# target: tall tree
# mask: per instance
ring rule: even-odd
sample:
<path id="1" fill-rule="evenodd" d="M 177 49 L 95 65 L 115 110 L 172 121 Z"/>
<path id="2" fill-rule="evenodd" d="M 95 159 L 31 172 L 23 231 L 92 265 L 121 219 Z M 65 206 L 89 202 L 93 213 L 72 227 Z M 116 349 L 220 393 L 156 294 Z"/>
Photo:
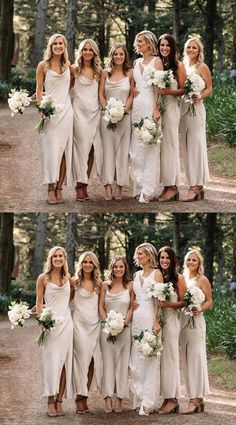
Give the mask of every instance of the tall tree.
<path id="1" fill-rule="evenodd" d="M 38 0 L 37 3 L 37 11 L 35 29 L 34 47 L 33 64 L 36 67 L 40 60 L 42 60 L 44 47 L 45 38 L 45 34 L 47 21 L 47 12 L 48 0 Z"/>
<path id="2" fill-rule="evenodd" d="M 11 280 L 11 276 L 13 268 L 14 260 L 14 250 L 13 237 L 14 217 L 14 213 L 2 213 L 0 217 L 0 277 L 0 293 L 8 294 L 10 292 Z"/>
<path id="3" fill-rule="evenodd" d="M 215 249 L 215 239 L 216 231 L 217 217 L 217 213 L 208 213 L 206 217 L 205 230 L 205 247 L 204 251 L 205 267 L 205 273 L 212 285 L 213 281 L 213 265 Z"/>
<path id="4" fill-rule="evenodd" d="M 5 81 L 9 79 L 11 74 L 11 64 L 13 56 L 14 42 L 13 24 L 14 4 L 14 0 L 1 0 L 0 7 L 0 53 L 1 51 L 0 58 L 0 80 Z"/>
<path id="5" fill-rule="evenodd" d="M 33 278 L 36 279 L 40 273 L 41 273 L 43 268 L 44 252 L 45 246 L 46 230 L 48 214 L 46 213 L 39 213 L 37 219 L 37 224 L 35 238 L 34 256 L 33 263 L 33 268 L 32 275 L 33 273 Z"/>
<path id="6" fill-rule="evenodd" d="M 177 44 L 179 47 L 180 41 L 180 0 L 173 0 L 173 37 L 174 37 Z"/>
<path id="7" fill-rule="evenodd" d="M 236 86 L 236 1 L 233 1 L 232 7 L 233 9 L 233 38 L 232 55 L 232 76 L 233 82 Z"/>
<path id="8" fill-rule="evenodd" d="M 204 48 L 205 52 L 205 60 L 211 71 L 212 73 L 213 69 L 214 57 L 213 52 L 214 48 L 215 32 L 215 28 L 217 13 L 217 0 L 207 0 L 206 6 L 205 9 L 205 23 L 206 21 L 204 36 L 204 40 L 205 44 Z"/>
<path id="9" fill-rule="evenodd" d="M 68 52 L 70 61 L 73 62 L 74 60 L 74 55 L 76 38 L 77 18 L 77 0 L 68 0 L 68 7 L 67 24 L 66 37 L 68 44 Z"/>
<path id="10" fill-rule="evenodd" d="M 66 250 L 68 258 L 68 265 L 69 271 L 72 275 L 74 273 L 75 255 L 76 250 L 77 230 L 77 221 L 78 215 L 75 213 L 69 213 L 68 216 L 67 232 L 66 239 Z"/>

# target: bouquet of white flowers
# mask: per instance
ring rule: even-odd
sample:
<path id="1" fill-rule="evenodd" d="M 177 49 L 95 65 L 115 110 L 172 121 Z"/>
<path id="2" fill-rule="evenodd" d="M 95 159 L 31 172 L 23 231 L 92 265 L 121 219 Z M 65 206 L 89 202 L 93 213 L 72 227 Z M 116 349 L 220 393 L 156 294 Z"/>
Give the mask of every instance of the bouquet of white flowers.
<path id="1" fill-rule="evenodd" d="M 162 137 L 162 133 L 160 124 L 155 122 L 152 120 L 148 118 L 142 118 L 140 122 L 138 123 L 134 123 L 134 131 L 137 136 L 139 140 L 139 143 L 141 146 L 154 145 L 161 143 Z"/>
<path id="2" fill-rule="evenodd" d="M 9 306 L 8 317 L 12 324 L 11 329 L 13 329 L 18 326 L 23 327 L 23 325 L 26 319 L 29 318 L 31 313 L 29 309 L 29 305 L 25 302 L 21 301 L 20 303 L 16 303 L 14 300 Z"/>
<path id="3" fill-rule="evenodd" d="M 36 317 L 36 319 L 41 328 L 41 332 L 35 340 L 38 344 L 38 345 L 42 345 L 44 343 L 45 337 L 46 332 L 50 332 L 54 330 L 56 326 L 57 325 L 62 323 L 63 319 L 61 316 L 55 316 L 55 314 L 48 308 L 44 308 L 40 314 Z"/>
<path id="4" fill-rule="evenodd" d="M 108 101 L 106 107 L 102 110 L 103 112 L 104 117 L 108 122 L 107 127 L 108 129 L 112 129 L 112 131 L 115 131 L 118 122 L 122 120 L 123 117 L 127 114 L 124 109 L 125 108 L 121 100 L 116 99 L 112 96 Z"/>
<path id="5" fill-rule="evenodd" d="M 144 330 L 146 331 L 140 331 L 142 332 L 138 335 L 133 336 L 135 349 L 141 353 L 144 358 L 156 357 L 160 356 L 162 349 L 162 345 L 160 337 L 154 333 L 148 330 Z"/>
<path id="6" fill-rule="evenodd" d="M 171 70 L 163 71 L 165 70 L 158 70 L 154 68 L 150 68 L 147 74 L 147 85 L 149 86 L 153 85 L 160 89 L 163 89 L 171 87 L 171 83 L 175 80 L 174 79 L 173 71 Z M 162 96 L 158 96 L 158 102 L 160 110 L 163 114 L 164 110 L 164 105 Z"/>
<path id="7" fill-rule="evenodd" d="M 43 96 L 41 101 L 36 102 L 36 106 L 39 111 L 40 111 L 42 118 L 35 128 L 40 133 L 42 133 L 44 129 L 44 125 L 46 120 L 52 118 L 56 113 L 61 112 L 64 108 L 64 104 L 57 104 L 55 100 L 49 95 L 45 96 Z"/>
<path id="8" fill-rule="evenodd" d="M 102 324 L 103 332 L 104 332 L 108 335 L 107 340 L 108 342 L 112 342 L 114 344 L 116 341 L 116 336 L 122 332 L 125 326 L 124 321 L 124 316 L 120 313 L 113 310 L 112 310 L 107 314 L 107 318 L 100 324 Z"/>
<path id="9" fill-rule="evenodd" d="M 31 101 L 31 97 L 28 96 L 29 94 L 27 90 L 23 90 L 23 89 L 18 91 L 14 89 L 12 89 L 9 95 L 8 102 L 9 108 L 10 108 L 12 112 L 11 116 L 13 117 L 16 114 L 22 114 L 25 109 L 25 107 L 29 106 Z"/>
<path id="10" fill-rule="evenodd" d="M 151 279 L 147 282 L 146 290 L 147 292 L 147 296 L 149 299 L 153 298 L 158 300 L 159 301 L 168 301 L 166 300 L 175 301 L 176 299 L 176 294 L 174 290 L 172 282 L 164 283 L 159 283 Z"/>
<path id="11" fill-rule="evenodd" d="M 203 79 L 197 74 L 193 73 L 189 75 L 184 84 L 185 91 L 186 93 L 184 97 L 185 102 L 189 102 L 188 115 L 192 116 L 196 115 L 195 108 L 193 103 L 193 99 L 199 96 L 204 89 L 205 87 L 205 83 Z"/>
<path id="12" fill-rule="evenodd" d="M 186 306 L 185 306 L 183 310 L 185 314 L 190 316 L 187 325 L 188 327 L 194 329 L 196 326 L 193 311 L 196 310 L 200 311 L 201 310 L 201 306 L 205 300 L 205 295 L 201 289 L 193 285 L 186 292 L 184 298 Z"/>

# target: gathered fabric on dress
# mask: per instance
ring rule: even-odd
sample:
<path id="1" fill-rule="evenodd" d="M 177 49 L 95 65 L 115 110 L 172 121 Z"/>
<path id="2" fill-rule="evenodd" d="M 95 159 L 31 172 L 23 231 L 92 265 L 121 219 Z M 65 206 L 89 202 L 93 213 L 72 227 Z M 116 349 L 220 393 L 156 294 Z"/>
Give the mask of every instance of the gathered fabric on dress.
<path id="1" fill-rule="evenodd" d="M 180 141 L 182 149 L 186 183 L 191 186 L 200 185 L 210 181 L 207 151 L 206 128 L 206 112 L 203 100 L 198 101 L 194 106 L 195 112 L 195 116 L 189 116 L 188 111 L 189 103 L 184 101 L 184 97 L 181 102 L 180 134 Z M 186 68 L 188 75 L 194 72 L 197 73 L 196 67 Z"/>
<path id="2" fill-rule="evenodd" d="M 142 193 L 150 197 L 154 197 L 157 193 L 159 189 L 160 173 L 160 148 L 159 144 L 142 146 L 133 129 L 131 139 L 130 152 L 132 177 L 134 182 L 133 195 L 137 196 Z M 154 87 L 147 84 L 147 74 L 149 69 L 154 66 L 156 60 L 155 56 L 145 68 L 142 73 L 141 66 L 141 59 L 137 59 L 134 66 L 133 75 L 138 92 L 138 95 L 134 97 L 132 111 L 132 124 L 139 123 L 143 117 L 143 119 L 147 118 L 152 119 L 152 116 L 155 102 Z"/>
<path id="3" fill-rule="evenodd" d="M 108 121 L 102 115 L 101 122 L 101 132 L 103 151 L 102 178 L 102 182 L 104 186 L 109 184 L 110 186 L 115 180 L 117 185 L 123 186 L 129 184 L 129 176 L 128 161 L 131 131 L 131 122 L 130 113 L 128 113 L 116 125 L 115 131 L 107 128 Z M 125 105 L 130 92 L 130 84 L 129 77 L 127 76 L 118 81 L 110 81 L 108 77 L 106 77 L 105 84 L 105 96 L 107 101 L 113 97 L 118 100 L 122 101 L 124 105 Z"/>
<path id="4" fill-rule="evenodd" d="M 45 332 L 45 340 L 42 346 L 42 364 L 43 396 L 50 396 L 57 395 L 59 392 L 61 373 L 64 365 L 65 365 L 66 380 L 65 397 L 71 397 L 72 393 L 71 379 L 72 369 L 73 332 L 73 325 L 69 306 L 70 292 L 70 282 L 66 281 L 61 287 L 51 282 L 46 283 L 45 293 L 44 297 L 45 301 L 45 307 L 51 310 L 53 313 L 60 321 L 51 332 Z"/>
<path id="5" fill-rule="evenodd" d="M 94 147 L 94 160 L 91 172 L 91 177 L 96 177 L 101 175 L 102 151 L 100 129 L 100 116 L 101 116 L 98 98 L 98 81 L 95 79 L 92 80 L 83 75 L 80 75 L 75 78 L 75 82 L 73 90 L 73 100 L 72 102 L 74 115 L 73 132 L 73 177 L 75 182 L 88 183 L 88 177 L 87 173 L 88 165 L 87 165 L 89 156 L 92 146 Z"/>
<path id="6" fill-rule="evenodd" d="M 63 154 L 65 153 L 66 167 L 66 171 L 65 184 L 69 185 L 72 181 L 72 150 L 73 128 L 73 113 L 70 96 L 69 97 L 70 77 L 70 70 L 69 66 L 61 75 L 51 69 L 47 69 L 44 83 L 45 87 L 45 95 L 50 95 L 55 100 L 57 104 L 63 104 L 63 109 L 59 112 L 58 112 L 51 118 L 45 121 L 44 130 L 42 134 L 42 142 L 43 158 L 42 162 L 43 170 L 43 184 L 56 183 L 59 179 L 61 162 Z"/>
<path id="7" fill-rule="evenodd" d="M 91 361 L 94 359 L 94 382 L 100 390 L 101 384 L 102 362 L 100 344 L 100 320 L 98 312 L 98 293 L 95 291 L 91 292 L 79 286 L 75 293 L 73 304 L 73 314 L 72 314 L 74 330 L 73 341 L 73 389 L 75 394 L 86 396 L 88 395 L 88 390 L 87 386 L 88 380 L 88 372 Z"/>
<path id="8" fill-rule="evenodd" d="M 168 95 L 163 95 L 164 110 L 161 121 L 162 125 L 163 138 L 160 147 L 160 171 L 161 174 L 160 179 L 161 183 L 165 186 L 172 186 L 181 184 L 180 173 L 180 163 L 179 140 L 179 129 L 180 113 L 180 109 L 178 105 L 178 99 L 176 96 Z M 177 89 L 178 85 L 177 81 L 175 79 L 171 84 L 170 88 L 174 90 Z"/>
<path id="9" fill-rule="evenodd" d="M 103 398 L 110 397 L 114 394 L 119 398 L 123 399 L 129 397 L 128 369 L 130 356 L 131 344 L 131 333 L 130 326 L 127 326 L 116 338 L 116 343 L 107 342 L 107 334 L 101 330 L 101 346 L 103 361 L 102 394 Z M 117 294 L 111 294 L 107 288 L 105 295 L 105 307 L 107 314 L 112 310 L 121 313 L 125 317 L 130 307 L 130 296 L 129 289 L 125 289 L 121 292 Z"/>
<path id="10" fill-rule="evenodd" d="M 210 393 L 207 365 L 206 342 L 206 325 L 203 313 L 194 317 L 196 328 L 192 329 L 187 327 L 189 316 L 183 313 L 182 311 L 181 318 L 180 347 L 181 360 L 183 369 L 186 393 L 189 399 L 196 398 L 202 398 Z M 185 278 L 188 289 L 197 283 L 196 278 L 190 279 Z"/>
<path id="11" fill-rule="evenodd" d="M 179 355 L 179 344 L 180 324 L 180 320 L 178 316 L 178 310 L 173 308 L 162 308 L 163 314 L 164 325 L 162 329 L 162 337 L 163 349 L 161 355 L 161 394 L 164 399 L 176 398 L 180 398 L 180 378 Z M 177 301 L 178 299 L 176 292 L 174 301 Z"/>
<path id="12" fill-rule="evenodd" d="M 130 366 L 131 372 L 131 388 L 134 396 L 133 403 L 133 408 L 146 407 L 151 411 L 155 409 L 159 400 L 160 386 L 160 357 L 145 358 L 137 351 L 133 344 L 131 352 Z M 154 300 L 147 298 L 147 287 L 148 281 L 151 277 L 155 278 L 155 274 L 156 270 L 154 270 L 148 277 L 143 279 L 143 285 L 141 282 L 141 271 L 139 271 L 135 274 L 133 287 L 136 297 L 136 301 L 139 305 L 139 307 L 133 311 L 132 330 L 132 336 L 139 335 L 141 331 L 150 330 L 151 332 L 155 316 L 155 309 Z"/>

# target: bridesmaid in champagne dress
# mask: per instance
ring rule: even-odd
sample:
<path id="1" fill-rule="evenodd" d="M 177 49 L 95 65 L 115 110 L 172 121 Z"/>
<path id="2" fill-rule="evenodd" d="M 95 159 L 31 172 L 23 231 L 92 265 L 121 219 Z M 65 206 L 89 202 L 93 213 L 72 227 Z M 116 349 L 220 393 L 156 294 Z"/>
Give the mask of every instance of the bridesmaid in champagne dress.
<path id="1" fill-rule="evenodd" d="M 184 306 L 184 295 L 186 291 L 186 284 L 182 275 L 178 273 L 178 267 L 176 255 L 173 249 L 167 246 L 163 246 L 158 253 L 158 263 L 165 283 L 171 282 L 173 284 L 175 295 L 172 300 L 162 301 L 158 301 L 158 306 L 162 308 L 164 324 L 162 328 L 163 346 L 163 350 L 161 356 L 161 394 L 164 399 L 163 403 L 159 411 L 160 414 L 178 413 L 179 409 L 178 399 L 180 396 L 180 378 L 179 355 L 179 345 L 180 323 L 178 315 L 178 310 Z"/>
<path id="2" fill-rule="evenodd" d="M 132 124 L 138 123 L 143 119 L 148 118 L 156 121 L 160 118 L 160 114 L 157 103 L 157 93 L 153 86 L 149 87 L 147 83 L 147 73 L 150 68 L 156 67 L 157 60 L 156 56 L 157 52 L 157 40 L 155 35 L 150 31 L 145 30 L 136 35 L 134 44 L 135 50 L 143 56 L 135 61 L 133 74 L 135 85 L 135 96 L 133 101 L 132 116 Z M 157 193 L 159 188 L 160 172 L 160 149 L 159 144 L 142 146 L 139 141 L 134 131 L 132 133 L 130 151 L 132 176 L 134 183 L 133 195 L 142 203 L 147 203 L 154 198 Z"/>
<path id="3" fill-rule="evenodd" d="M 42 360 L 43 396 L 48 396 L 48 417 L 61 416 L 64 414 L 62 410 L 62 398 L 64 393 L 67 398 L 71 397 L 72 350 L 73 348 L 73 325 L 69 305 L 70 295 L 71 291 L 70 278 L 68 271 L 67 258 L 65 250 L 59 246 L 55 246 L 49 252 L 45 268 L 45 272 L 39 275 L 36 285 L 37 300 L 36 301 L 36 310 L 39 315 L 42 311 L 43 307 L 43 298 L 45 301 L 45 308 L 50 309 L 58 320 L 53 331 L 45 333 L 45 340 L 42 346 Z"/>
<path id="4" fill-rule="evenodd" d="M 104 115 L 101 120 L 101 133 L 103 149 L 102 181 L 105 188 L 105 200 L 110 200 L 114 197 L 117 201 L 122 199 L 122 187 L 129 184 L 128 160 L 131 132 L 131 124 L 130 111 L 132 104 L 132 95 L 133 87 L 132 70 L 129 69 L 128 62 L 128 53 L 126 47 L 121 44 L 116 44 L 110 49 L 108 67 L 102 71 L 99 92 L 99 96 L 101 107 L 105 108 L 109 99 L 113 98 L 122 101 L 126 115 L 117 123 L 115 131 L 107 128 L 108 123 Z M 117 183 L 113 194 L 112 186 L 113 182 Z"/>
<path id="5" fill-rule="evenodd" d="M 168 34 L 164 34 L 159 37 L 158 44 L 158 51 L 159 57 L 157 63 L 158 69 L 166 71 L 171 70 L 173 73 L 174 79 L 168 88 L 160 89 L 157 90 L 159 95 L 163 97 L 164 110 L 162 114 L 162 126 L 163 138 L 160 149 L 160 155 L 161 159 L 160 166 L 161 173 L 160 180 L 164 187 L 163 191 L 158 200 L 162 202 L 174 201 L 179 199 L 178 185 L 181 183 L 180 176 L 180 163 L 179 140 L 179 128 L 180 112 L 178 104 L 178 96 L 184 95 L 184 84 L 186 77 L 185 67 L 178 59 L 176 42 L 172 36 Z"/>
<path id="6" fill-rule="evenodd" d="M 206 114 L 203 100 L 212 93 L 212 82 L 210 70 L 204 62 L 203 50 L 203 46 L 199 38 L 193 37 L 187 40 L 184 49 L 184 63 L 187 71 L 187 75 L 196 74 L 205 82 L 205 88 L 193 101 L 195 112 L 195 116 L 190 116 L 188 112 L 189 103 L 182 99 L 181 108 L 180 133 L 180 142 L 182 147 L 186 182 L 189 186 L 188 194 L 184 201 L 192 201 L 199 200 L 204 198 L 204 184 L 210 181 L 207 153 L 206 126 Z"/>
<path id="7" fill-rule="evenodd" d="M 136 248 L 134 256 L 135 263 L 143 269 L 134 275 L 134 284 L 133 284 L 135 299 L 132 326 L 132 336 L 139 335 L 141 331 L 152 330 L 157 334 L 160 330 L 159 320 L 157 316 L 157 304 L 153 299 L 149 299 L 147 295 L 147 284 L 150 279 L 159 282 L 163 281 L 160 271 L 156 269 L 157 263 L 157 253 L 155 247 L 149 243 L 143 243 Z M 131 388 L 134 396 L 133 407 L 139 414 L 147 416 L 156 410 L 159 398 L 160 384 L 160 357 L 143 358 L 141 354 L 137 351 L 134 345 L 132 347 L 130 363 L 131 375 Z"/>
<path id="8" fill-rule="evenodd" d="M 108 280 L 104 282 L 101 291 L 99 305 L 100 319 L 105 320 L 108 313 L 112 310 L 123 314 L 125 321 L 125 327 L 121 333 L 117 335 L 115 343 L 107 342 L 107 334 L 101 330 L 101 347 L 103 359 L 102 395 L 105 400 L 105 412 L 109 413 L 113 411 L 112 398 L 113 394 L 116 395 L 114 411 L 118 413 L 122 411 L 122 401 L 129 396 L 128 373 L 128 368 L 130 356 L 131 344 L 131 339 L 130 324 L 132 317 L 132 308 L 133 296 L 132 283 L 129 278 L 128 273 L 128 265 L 126 261 L 123 257 L 114 257 L 111 261 L 109 268 L 109 273 Z"/>
<path id="9" fill-rule="evenodd" d="M 51 96 L 57 103 L 62 106 L 51 119 L 46 120 L 44 130 L 42 134 L 43 166 L 43 184 L 48 184 L 48 195 L 47 202 L 50 204 L 64 203 L 61 192 L 64 180 L 67 185 L 71 183 L 72 140 L 73 124 L 73 112 L 69 92 L 71 76 L 70 73 L 70 63 L 68 59 L 67 44 L 65 37 L 60 34 L 54 34 L 49 40 L 44 60 L 39 63 L 36 73 L 36 98 L 39 102 L 45 94 Z"/>
<path id="10" fill-rule="evenodd" d="M 74 65 L 72 65 L 72 72 L 75 79 L 74 87 L 72 92 L 73 94 L 74 129 L 73 134 L 73 175 L 76 182 L 76 201 L 84 201 L 89 199 L 87 189 L 89 176 L 95 177 L 101 175 L 101 158 L 102 154 L 101 149 L 100 122 L 100 110 L 98 96 L 98 88 L 101 71 L 101 66 L 98 47 L 96 43 L 90 39 L 86 39 L 80 43 L 76 60 Z"/>
<path id="11" fill-rule="evenodd" d="M 194 319 L 196 327 L 193 329 L 188 327 L 187 324 L 189 317 L 182 312 L 181 319 L 180 346 L 180 350 L 183 369 L 186 392 L 189 400 L 188 406 L 185 412 L 187 415 L 204 411 L 204 404 L 203 397 L 210 393 L 207 366 L 206 343 L 206 325 L 203 313 L 212 306 L 212 292 L 210 282 L 204 274 L 203 258 L 200 252 L 195 249 L 191 249 L 186 255 L 184 261 L 184 274 L 187 284 L 188 289 L 193 285 L 201 289 L 205 296 L 205 300 L 200 310 L 194 310 Z"/>
<path id="12" fill-rule="evenodd" d="M 71 280 L 75 289 L 74 299 L 72 305 L 73 314 L 72 315 L 74 328 L 73 361 L 73 371 L 72 376 L 74 393 L 76 394 L 76 414 L 90 413 L 87 403 L 88 394 L 93 378 L 95 379 L 98 388 L 100 389 L 101 385 L 101 366 L 100 333 L 100 320 L 98 310 L 98 303 L 101 281 L 99 265 L 96 255 L 89 251 L 84 253 L 80 256 L 76 272 L 76 277 L 72 278 Z"/>

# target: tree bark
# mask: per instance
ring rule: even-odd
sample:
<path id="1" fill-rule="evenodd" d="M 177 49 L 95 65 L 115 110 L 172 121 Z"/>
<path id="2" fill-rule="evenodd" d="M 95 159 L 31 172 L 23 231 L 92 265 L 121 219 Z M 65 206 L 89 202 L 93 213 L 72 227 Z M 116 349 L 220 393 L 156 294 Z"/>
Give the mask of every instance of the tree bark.
<path id="1" fill-rule="evenodd" d="M 233 4 L 232 9 L 233 7 L 233 36 L 232 53 L 232 80 L 234 84 L 235 86 L 236 84 L 236 26 L 235 21 L 236 23 L 236 3 L 234 0 Z"/>
<path id="2" fill-rule="evenodd" d="M 77 219 L 78 215 L 75 213 L 69 213 L 68 218 L 67 236 L 66 241 L 66 249 L 68 260 L 68 266 L 70 274 L 72 275 L 74 274 L 75 256 L 76 247 L 77 231 Z"/>
<path id="3" fill-rule="evenodd" d="M 205 273 L 209 280 L 212 285 L 213 282 L 213 265 L 215 250 L 215 238 L 216 230 L 217 218 L 217 214 L 215 213 L 208 213 L 206 219 L 206 223 L 205 227 L 206 227 L 205 249 L 204 251 Z"/>
<path id="4" fill-rule="evenodd" d="M 68 45 L 68 52 L 69 58 L 72 64 L 74 62 L 74 58 L 75 46 L 76 37 L 77 19 L 77 0 L 68 0 L 68 7 L 67 24 L 66 37 Z"/>
<path id="5" fill-rule="evenodd" d="M 205 28 L 205 34 L 204 38 L 205 44 L 204 48 L 205 52 L 205 61 L 209 67 L 209 68 L 212 73 L 213 69 L 213 53 L 215 37 L 215 28 L 217 9 L 217 0 L 207 0 L 207 2 L 205 10 L 205 19 L 206 23 Z"/>
<path id="6" fill-rule="evenodd" d="M 11 73 L 11 64 L 13 56 L 14 44 L 13 22 L 14 6 L 14 0 L 1 0 L 0 11 L 0 53 L 1 51 L 0 58 L 0 81 L 6 81 L 10 79 Z"/>
<path id="7" fill-rule="evenodd" d="M 180 0 L 173 0 L 173 37 L 174 37 L 178 47 L 180 46 Z"/>
<path id="8" fill-rule="evenodd" d="M 34 45 L 33 66 L 35 66 L 36 67 L 38 63 L 42 60 L 43 56 L 44 47 L 45 39 L 45 35 L 47 19 L 47 12 L 48 0 L 38 0 L 37 5 L 37 12 L 36 19 L 35 32 Z"/>
<path id="9" fill-rule="evenodd" d="M 48 214 L 46 213 L 39 213 L 37 219 L 37 224 L 35 240 L 34 254 L 33 267 L 33 279 L 37 279 L 38 275 L 42 272 L 43 268 L 44 253 L 45 243 L 46 229 Z"/>
<path id="10" fill-rule="evenodd" d="M 0 217 L 1 221 L 0 220 L 1 225 L 0 230 L 0 293 L 6 294 L 10 294 L 11 282 L 11 276 L 13 268 L 14 262 L 14 248 L 13 239 L 14 217 L 14 213 L 2 213 Z"/>

